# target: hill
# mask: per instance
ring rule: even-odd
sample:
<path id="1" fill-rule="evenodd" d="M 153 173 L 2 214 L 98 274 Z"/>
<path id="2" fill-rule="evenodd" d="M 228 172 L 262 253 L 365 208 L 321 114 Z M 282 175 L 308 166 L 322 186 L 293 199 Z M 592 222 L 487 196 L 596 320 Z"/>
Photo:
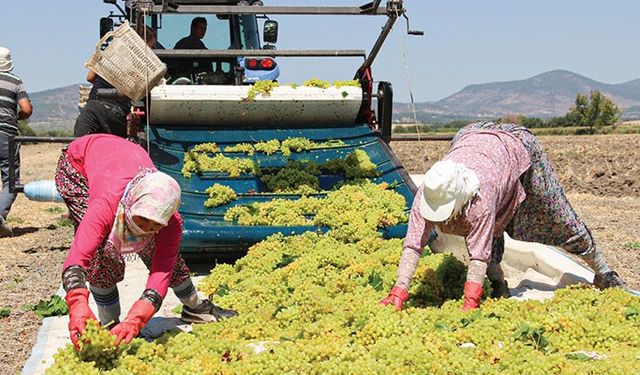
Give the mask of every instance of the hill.
<path id="1" fill-rule="evenodd" d="M 462 90 L 437 102 L 416 103 L 416 109 L 419 113 L 419 118 L 448 118 L 452 119 L 465 118 L 493 118 L 511 114 L 518 114 L 530 117 L 540 117 L 545 118 L 564 115 L 574 103 L 575 98 L 578 93 L 587 93 L 592 90 L 598 90 L 611 99 L 626 112 L 624 117 L 634 117 L 639 115 L 638 110 L 640 106 L 640 79 L 618 84 L 605 84 L 565 70 L 555 70 L 540 74 L 524 80 L 497 82 L 469 85 Z M 413 116 L 409 105 L 405 103 L 398 103 L 395 108 L 396 119 Z"/>
<path id="2" fill-rule="evenodd" d="M 29 120 L 29 125 L 38 133 L 54 130 L 72 130 L 74 124 L 79 112 L 78 107 L 78 101 L 80 96 L 78 90 L 79 84 L 33 93 L 29 93 L 34 109 L 32 117 Z"/>

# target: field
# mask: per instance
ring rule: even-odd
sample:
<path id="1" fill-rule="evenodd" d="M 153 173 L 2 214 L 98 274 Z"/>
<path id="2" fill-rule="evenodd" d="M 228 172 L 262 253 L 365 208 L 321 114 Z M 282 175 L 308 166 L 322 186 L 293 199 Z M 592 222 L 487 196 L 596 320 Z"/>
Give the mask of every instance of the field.
<path id="1" fill-rule="evenodd" d="M 589 225 L 607 260 L 634 289 L 640 289 L 640 280 L 634 267 L 640 260 L 640 177 L 640 135 L 599 135 L 595 136 L 577 136 L 540 137 L 574 207 Z M 25 303 L 34 304 L 56 292 L 59 287 L 61 266 L 72 237 L 72 229 L 64 220 L 65 210 L 61 204 L 30 202 L 20 195 L 9 216 L 9 223 L 15 227 L 16 237 L 0 240 L 0 306 L 12 309 L 9 317 L 0 319 L 0 357 L 4 358 L 0 366 L 0 374 L 19 372 L 34 345 L 40 320 L 35 314 L 22 308 Z M 391 145 L 410 174 L 422 173 L 446 151 L 448 142 L 396 142 Z M 29 145 L 22 147 L 23 181 L 51 179 L 61 145 L 48 145 Z"/>

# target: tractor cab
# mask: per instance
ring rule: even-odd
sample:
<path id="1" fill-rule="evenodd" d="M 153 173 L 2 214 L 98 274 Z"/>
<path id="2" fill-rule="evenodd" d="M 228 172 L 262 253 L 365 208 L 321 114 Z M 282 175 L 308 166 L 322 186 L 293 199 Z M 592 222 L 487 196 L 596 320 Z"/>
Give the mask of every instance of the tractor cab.
<path id="1" fill-rule="evenodd" d="M 178 85 L 242 85 L 251 84 L 261 80 L 277 80 L 280 74 L 279 68 L 274 57 L 260 56 L 259 50 L 274 50 L 277 39 L 278 23 L 255 11 L 254 7 L 238 6 L 238 0 L 180 0 L 162 1 L 140 0 L 132 2 L 133 8 L 121 9 L 115 0 L 102 0 L 119 8 L 120 12 L 104 17 L 100 20 L 100 38 L 126 19 L 130 20 L 133 27 L 142 33 L 146 25 L 156 32 L 157 41 L 153 50 L 167 66 L 167 83 Z M 258 19 L 263 19 L 263 45 L 261 41 Z M 249 14 L 242 14 L 237 9 L 248 8 L 254 10 Z M 253 51 L 250 57 L 244 57 L 239 51 Z"/>
<path id="2" fill-rule="evenodd" d="M 185 56 L 176 57 L 172 56 L 160 57 L 167 66 L 167 84 L 233 85 L 253 83 L 260 80 L 276 80 L 279 76 L 279 68 L 275 60 L 269 56 L 261 58 L 237 56 L 194 56 L 203 50 L 262 50 L 258 25 L 258 17 L 254 14 L 240 14 L 236 15 L 222 14 L 176 13 L 162 13 L 143 16 L 142 21 L 156 32 L 157 40 L 155 48 L 160 56 L 164 52 L 182 52 Z M 273 30 L 275 21 L 269 21 L 265 24 L 269 30 Z M 213 8 L 220 1 L 212 1 Z M 272 49 L 273 44 L 267 44 L 268 48 Z M 200 39 L 198 33 L 204 31 Z M 195 35 L 191 32 L 193 25 Z"/>

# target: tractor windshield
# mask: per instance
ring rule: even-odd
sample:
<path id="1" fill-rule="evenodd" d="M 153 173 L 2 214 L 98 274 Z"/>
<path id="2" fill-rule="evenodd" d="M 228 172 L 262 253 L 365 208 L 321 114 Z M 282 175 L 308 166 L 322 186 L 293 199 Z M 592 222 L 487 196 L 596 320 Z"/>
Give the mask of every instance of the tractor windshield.
<path id="1" fill-rule="evenodd" d="M 148 16 L 146 23 L 156 30 L 158 43 L 155 48 L 164 49 L 202 49 L 215 50 L 238 49 L 244 50 L 261 48 L 256 17 L 252 15 L 229 16 L 205 14 L 159 14 Z M 238 63 L 238 58 L 212 58 L 206 59 L 198 57 L 191 59 L 172 59 L 166 61 L 169 73 L 173 78 L 186 77 L 195 82 L 199 80 L 209 84 L 223 84 L 230 80 L 233 69 Z M 192 33 L 192 25 L 194 25 L 194 29 Z"/>
<path id="2" fill-rule="evenodd" d="M 252 15 L 230 16 L 203 15 L 201 14 L 161 14 L 153 21 L 151 15 L 147 21 L 147 24 L 153 25 L 157 32 L 158 41 L 165 49 L 173 49 L 178 41 L 190 35 L 191 31 L 191 26 L 193 19 L 198 17 L 204 19 L 206 23 L 206 31 L 201 40 L 207 49 L 258 49 L 260 45 L 256 17 Z"/>

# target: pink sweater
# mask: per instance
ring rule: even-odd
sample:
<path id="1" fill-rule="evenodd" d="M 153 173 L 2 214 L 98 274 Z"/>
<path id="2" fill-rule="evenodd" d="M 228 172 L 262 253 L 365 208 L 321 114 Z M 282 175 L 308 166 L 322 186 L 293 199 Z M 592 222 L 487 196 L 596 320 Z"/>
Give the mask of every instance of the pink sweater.
<path id="1" fill-rule="evenodd" d="M 480 194 L 474 198 L 468 211 L 463 207 L 463 213 L 447 223 L 437 223 L 442 232 L 464 236 L 471 260 L 489 261 L 491 254 L 493 238 L 501 236 L 520 203 L 525 199 L 525 192 L 518 178 L 531 166 L 529 154 L 520 141 L 509 133 L 487 130 L 471 131 L 459 138 L 442 160 L 449 160 L 462 164 L 476 173 L 480 182 Z M 421 186 L 415 197 L 410 215 L 407 233 L 403 247 L 413 250 L 421 254 L 434 224 L 425 220 L 420 213 L 420 201 L 424 195 Z"/>
<path id="2" fill-rule="evenodd" d="M 116 136 L 105 134 L 96 134 L 78 138 L 69 145 L 67 153 L 73 166 L 87 179 L 89 200 L 86 212 L 75 234 L 74 239 L 63 266 L 63 270 L 72 265 L 80 265 L 86 268 L 100 246 L 106 239 L 111 231 L 119 202 L 129 181 L 143 168 L 156 169 L 146 151 L 138 145 Z M 168 288 L 169 282 L 178 254 L 182 231 L 182 220 L 177 211 L 169 221 L 168 225 L 156 234 L 156 251 L 147 281 L 146 288 L 155 290 L 164 298 Z"/>

